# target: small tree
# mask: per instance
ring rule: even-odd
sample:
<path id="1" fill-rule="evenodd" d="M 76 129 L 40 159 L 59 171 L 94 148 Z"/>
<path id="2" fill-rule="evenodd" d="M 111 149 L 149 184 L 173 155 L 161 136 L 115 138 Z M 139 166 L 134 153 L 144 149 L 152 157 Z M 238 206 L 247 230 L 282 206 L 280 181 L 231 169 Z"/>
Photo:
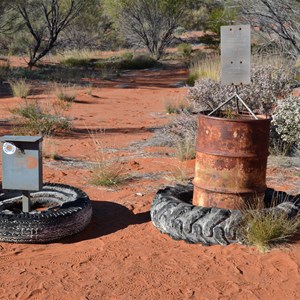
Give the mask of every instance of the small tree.
<path id="1" fill-rule="evenodd" d="M 247 19 L 251 24 L 259 29 L 259 32 L 263 37 L 279 46 L 285 53 L 293 57 L 299 56 L 300 50 L 300 4 L 299 0 L 283 0 L 279 1 L 275 0 L 240 0 L 242 7 L 242 13 L 245 19 Z"/>
<path id="2" fill-rule="evenodd" d="M 174 31 L 178 25 L 180 20 L 184 13 L 185 9 L 185 0 L 111 0 L 106 2 L 106 7 L 109 14 L 115 18 L 119 28 L 131 45 L 147 47 L 147 49 L 155 59 L 159 60 L 164 52 L 165 48 L 169 45 L 172 40 Z"/>
<path id="3" fill-rule="evenodd" d="M 59 34 L 76 18 L 84 6 L 85 2 L 84 0 L 21 0 L 17 1 L 13 1 L 9 4 L 7 4 L 7 8 L 13 11 L 18 15 L 19 20 L 14 21 L 17 23 L 20 19 L 31 38 L 27 40 L 27 45 L 29 49 L 29 58 L 28 65 L 30 69 L 56 45 Z"/>
<path id="4" fill-rule="evenodd" d="M 0 33 L 3 34 L 10 33 L 13 28 L 13 20 L 16 18 L 16 14 L 14 13 L 12 9 L 8 8 L 10 2 L 14 1 L 15 0 L 8 1 L 10 0 L 1 0 L 0 3 Z"/>
<path id="5" fill-rule="evenodd" d="M 102 0 L 87 0 L 84 8 L 75 20 L 64 31 L 60 36 L 59 47 L 66 49 L 94 49 L 99 47 L 107 37 L 111 29 L 112 23 L 111 19 L 103 13 Z M 112 43 L 111 39 L 109 42 Z"/>

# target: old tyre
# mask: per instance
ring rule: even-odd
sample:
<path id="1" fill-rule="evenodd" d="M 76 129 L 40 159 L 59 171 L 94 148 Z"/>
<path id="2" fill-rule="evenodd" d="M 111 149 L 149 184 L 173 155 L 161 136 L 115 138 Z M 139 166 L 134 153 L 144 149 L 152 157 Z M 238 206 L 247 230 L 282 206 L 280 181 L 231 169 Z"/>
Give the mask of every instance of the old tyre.
<path id="1" fill-rule="evenodd" d="M 225 209 L 213 207 L 204 207 L 192 205 L 193 191 L 193 184 L 186 185 L 177 185 L 174 187 L 167 187 L 158 191 L 153 201 L 151 208 L 151 218 L 154 225 L 161 233 L 166 233 L 176 240 L 184 240 L 190 243 L 201 243 L 205 245 L 212 245 L 214 244 L 227 245 L 231 243 L 243 243 L 243 237 L 241 232 L 239 231 L 240 225 L 243 220 L 243 215 L 241 211 L 237 210 Z M 285 193 L 279 191 L 276 196 L 278 202 L 275 207 L 269 209 L 284 211 L 289 217 L 293 217 L 298 213 L 300 205 L 300 198 L 289 196 Z M 274 190 L 267 189 L 265 196 L 265 205 L 271 204 L 274 194 Z"/>
<path id="2" fill-rule="evenodd" d="M 32 210 L 28 213 L 22 212 L 22 197 L 20 193 L 15 191 L 0 194 L 0 241 L 24 243 L 44 243 L 53 241 L 79 232 L 85 228 L 90 222 L 92 214 L 92 209 L 90 201 L 87 195 L 82 191 L 76 188 L 67 185 L 47 183 L 40 192 L 31 192 Z"/>

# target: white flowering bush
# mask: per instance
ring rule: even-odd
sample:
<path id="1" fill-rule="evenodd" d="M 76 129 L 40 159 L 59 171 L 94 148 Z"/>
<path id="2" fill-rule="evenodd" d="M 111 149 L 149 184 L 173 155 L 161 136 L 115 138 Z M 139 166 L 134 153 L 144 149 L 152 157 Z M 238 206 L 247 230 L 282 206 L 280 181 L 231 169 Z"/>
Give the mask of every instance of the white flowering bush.
<path id="1" fill-rule="evenodd" d="M 242 91 L 238 92 L 243 100 L 244 100 L 251 109 L 260 114 L 271 114 L 274 105 L 279 97 L 286 97 L 291 91 L 290 83 L 292 82 L 293 71 L 289 69 L 288 70 L 283 67 L 267 66 L 254 66 L 251 71 L 252 74 L 251 79 L 252 83 L 243 87 Z M 233 92 L 233 87 L 228 85 L 221 85 L 221 83 L 207 78 L 196 81 L 194 86 L 189 88 L 187 99 L 196 113 L 203 110 L 212 110 L 231 96 Z M 234 107 L 236 101 L 232 101 L 230 104 Z"/>
<path id="2" fill-rule="evenodd" d="M 164 127 L 159 133 L 163 136 L 164 144 L 170 146 L 176 146 L 181 141 L 186 140 L 190 141 L 195 145 L 197 130 L 197 116 L 190 114 L 187 112 L 183 112 L 175 117 L 171 122 L 171 123 Z"/>
<path id="3" fill-rule="evenodd" d="M 282 140 L 291 145 L 294 145 L 299 148 L 300 146 L 300 97 L 298 97 L 291 95 L 284 99 L 279 100 L 277 106 L 274 111 L 273 115 L 273 119 L 272 123 L 273 123 L 277 132 L 280 136 Z"/>
<path id="4" fill-rule="evenodd" d="M 270 141 L 271 151 L 275 153 L 272 149 L 278 149 L 277 153 L 287 154 L 288 142 L 294 138 L 293 142 L 294 144 L 299 137 L 300 131 L 299 125 L 300 111 L 300 104 L 298 99 L 298 104 L 283 104 L 286 102 L 290 102 L 287 97 L 291 92 L 293 80 L 293 70 L 288 65 L 284 66 L 257 65 L 252 68 L 251 84 L 243 87 L 243 91 L 238 92 L 240 96 L 255 113 L 272 115 L 277 102 L 279 98 L 286 98 L 285 100 L 281 100 L 274 115 L 274 122 L 271 129 L 271 137 Z M 187 100 L 194 114 L 188 112 L 177 115 L 168 126 L 167 126 L 159 133 L 163 135 L 164 144 L 175 146 L 181 143 L 182 145 L 191 144 L 195 145 L 197 130 L 196 113 L 206 110 L 212 110 L 217 107 L 231 96 L 234 91 L 233 86 L 227 85 L 222 85 L 218 82 L 209 78 L 203 78 L 195 82 L 195 85 L 188 90 Z M 235 108 L 235 101 L 230 101 L 231 108 Z M 289 105 L 293 105 L 293 108 L 289 109 Z M 298 121 L 297 125 L 293 123 Z M 282 105 L 286 108 L 281 107 Z"/>

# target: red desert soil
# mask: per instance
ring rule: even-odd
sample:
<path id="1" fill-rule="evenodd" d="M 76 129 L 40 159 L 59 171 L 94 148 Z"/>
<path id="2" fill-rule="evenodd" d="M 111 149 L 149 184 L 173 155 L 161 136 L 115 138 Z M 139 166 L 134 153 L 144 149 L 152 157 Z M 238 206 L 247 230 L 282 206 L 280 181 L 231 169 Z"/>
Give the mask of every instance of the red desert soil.
<path id="1" fill-rule="evenodd" d="M 147 146 L 146 142 L 153 136 L 152 129 L 167 123 L 171 117 L 164 112 L 164 101 L 183 98 L 187 91 L 186 87 L 176 87 L 177 83 L 186 79 L 187 72 L 178 68 L 173 70 L 133 71 L 115 81 L 97 81 L 91 95 L 84 89 L 78 89 L 76 101 L 67 114 L 74 118 L 74 130 L 69 134 L 54 138 L 51 143 L 62 160 L 44 159 L 44 181 L 57 182 L 73 185 L 84 190 L 92 200 L 93 210 L 92 222 L 84 232 L 51 244 L 22 244 L 0 243 L 0 299 L 68 299 L 72 300 L 95 299 L 231 299 L 300 299 L 300 243 L 296 242 L 288 246 L 281 247 L 264 254 L 258 252 L 255 248 L 238 245 L 205 247 L 172 240 L 169 236 L 160 234 L 150 221 L 149 211 L 152 200 L 157 190 L 168 183 L 166 176 L 180 164 L 169 148 Z M 115 188 L 96 187 L 90 183 L 91 171 L 88 162 L 96 161 L 96 149 L 91 137 L 91 130 L 104 148 L 108 149 L 113 157 L 120 157 L 125 170 L 135 178 L 131 181 Z M 279 161 L 272 161 L 268 171 L 268 186 L 299 194 L 299 169 L 290 166 L 278 168 Z M 1 121 L 0 135 L 12 133 L 10 123 L 5 121 L 11 117 L 8 108 L 16 105 L 20 99 L 0 95 L 1 107 L 0 117 Z M 45 85 L 45 91 L 33 97 L 47 101 L 49 88 Z M 188 171 L 193 175 L 194 161 L 187 162 Z"/>

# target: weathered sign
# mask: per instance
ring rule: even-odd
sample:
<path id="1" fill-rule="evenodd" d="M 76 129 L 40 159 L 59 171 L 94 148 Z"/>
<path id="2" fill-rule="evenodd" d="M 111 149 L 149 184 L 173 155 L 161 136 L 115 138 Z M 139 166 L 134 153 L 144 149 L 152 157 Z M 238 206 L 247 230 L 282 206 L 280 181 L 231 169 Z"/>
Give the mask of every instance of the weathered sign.
<path id="1" fill-rule="evenodd" d="M 251 46 L 250 25 L 232 25 L 228 26 L 221 26 L 221 84 L 226 85 L 239 85 L 243 84 L 243 85 L 251 83 L 250 76 L 250 68 Z"/>

